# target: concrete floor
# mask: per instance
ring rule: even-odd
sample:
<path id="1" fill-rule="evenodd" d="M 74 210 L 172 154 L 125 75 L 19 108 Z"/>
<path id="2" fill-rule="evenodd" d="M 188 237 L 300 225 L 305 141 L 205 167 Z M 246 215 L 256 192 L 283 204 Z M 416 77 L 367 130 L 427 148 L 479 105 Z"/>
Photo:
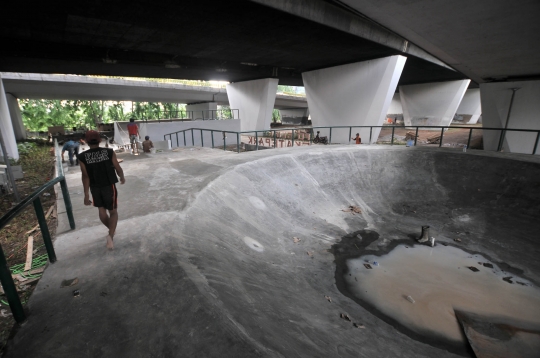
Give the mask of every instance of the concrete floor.
<path id="1" fill-rule="evenodd" d="M 453 240 L 458 234 L 462 241 L 458 246 L 470 252 L 480 252 L 496 262 L 502 262 L 537 285 L 540 281 L 540 245 L 537 241 L 540 207 L 540 160 L 531 156 L 444 149 L 352 145 L 291 148 L 237 154 L 202 148 L 139 156 L 121 155 L 127 184 L 118 186 L 120 219 L 113 252 L 105 250 L 106 229 L 98 222 L 97 209 L 83 206 L 81 175 L 76 168 L 66 174 L 78 229 L 69 232 L 65 214 L 61 214 L 55 247 L 59 262 L 49 265 L 28 304 L 30 316 L 8 344 L 7 357 L 435 357 L 469 356 L 472 352 L 420 341 L 385 317 L 359 304 L 340 283 L 343 272 L 335 272 L 340 259 L 331 248 L 343 237 L 358 230 L 375 230 L 380 237 L 369 248 L 373 254 L 382 254 L 397 243 L 419 234 L 421 225 L 429 224 L 438 241 L 457 245 Z M 61 281 L 78 277 L 79 283 L 74 287 L 60 288 Z M 363 209 L 360 216 L 340 210 L 353 204 Z M 343 312 L 366 328 L 360 329 L 340 317 Z M 72 290 L 78 289 L 81 297 L 73 298 Z M 294 244 L 293 236 L 303 240 Z"/>

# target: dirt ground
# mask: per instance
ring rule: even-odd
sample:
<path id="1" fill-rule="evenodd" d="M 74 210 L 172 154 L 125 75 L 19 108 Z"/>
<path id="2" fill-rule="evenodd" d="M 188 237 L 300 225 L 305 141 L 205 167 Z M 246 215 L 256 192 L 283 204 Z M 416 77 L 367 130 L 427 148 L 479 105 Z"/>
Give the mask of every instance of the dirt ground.
<path id="1" fill-rule="evenodd" d="M 38 281 L 33 279 L 41 277 L 41 273 L 32 274 L 23 272 L 27 254 L 28 237 L 33 236 L 32 268 L 46 264 L 46 252 L 39 227 L 35 228 L 38 224 L 33 205 L 29 206 L 0 231 L 0 244 L 6 257 L 9 267 L 16 278 L 14 280 L 19 292 L 19 296 L 24 306 Z M 54 175 L 54 158 L 50 153 L 51 146 L 44 143 L 33 143 L 19 148 L 20 158 L 19 162 L 14 164 L 22 166 L 24 178 L 16 180 L 17 187 L 21 200 L 51 179 Z M 0 298 L 0 351 L 2 351 L 15 323 L 5 296 L 2 291 Z M 47 221 L 51 237 L 54 237 L 56 229 L 56 201 L 54 189 L 50 187 L 40 198 L 45 214 L 52 208 Z M 0 216 L 4 215 L 16 205 L 12 194 L 0 194 Z M 22 272 L 22 276 L 16 275 Z"/>
<path id="2" fill-rule="evenodd" d="M 483 149 L 482 140 L 482 133 L 481 124 L 479 125 L 467 126 L 471 128 L 450 128 L 444 132 L 442 146 L 462 146 L 467 144 L 470 131 L 472 127 L 472 133 L 470 147 L 472 149 Z M 426 139 L 433 136 L 440 135 L 440 130 L 419 130 L 418 133 L 417 146 L 439 146 L 439 143 L 435 144 L 429 144 Z M 405 137 L 407 132 L 415 132 L 415 129 L 408 129 L 405 127 L 395 127 L 394 134 L 394 144 L 405 144 Z M 377 143 L 382 144 L 391 142 L 392 127 L 386 127 L 381 130 Z"/>

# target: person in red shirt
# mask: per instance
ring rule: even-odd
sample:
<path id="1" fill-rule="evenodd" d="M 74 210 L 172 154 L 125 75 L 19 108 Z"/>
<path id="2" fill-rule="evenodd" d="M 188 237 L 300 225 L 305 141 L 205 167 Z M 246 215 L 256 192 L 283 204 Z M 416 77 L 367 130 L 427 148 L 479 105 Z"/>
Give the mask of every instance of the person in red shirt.
<path id="1" fill-rule="evenodd" d="M 127 126 L 129 136 L 132 150 L 132 154 L 135 154 L 135 148 L 137 148 L 137 152 L 138 154 L 138 149 L 136 144 L 137 140 L 139 137 L 139 133 L 138 126 L 134 123 L 136 118 L 132 118 L 131 117 L 130 122 Z"/>
<path id="2" fill-rule="evenodd" d="M 356 133 L 356 137 L 354 138 L 350 138 L 353 139 L 354 139 L 356 144 L 361 144 L 361 139 L 359 133 Z"/>
<path id="3" fill-rule="evenodd" d="M 125 183 L 124 173 L 120 166 L 115 153 L 113 149 L 100 147 L 99 144 L 101 140 L 99 133 L 91 130 L 86 132 L 85 137 L 87 143 L 90 149 L 79 154 L 78 158 L 81 170 L 84 194 L 84 205 L 91 205 L 89 191 L 91 192 L 93 203 L 99 210 L 99 217 L 102 223 L 108 228 L 107 243 L 107 249 L 114 249 L 113 240 L 118 220 L 117 203 L 118 194 L 115 184 L 120 180 L 121 185 Z"/>

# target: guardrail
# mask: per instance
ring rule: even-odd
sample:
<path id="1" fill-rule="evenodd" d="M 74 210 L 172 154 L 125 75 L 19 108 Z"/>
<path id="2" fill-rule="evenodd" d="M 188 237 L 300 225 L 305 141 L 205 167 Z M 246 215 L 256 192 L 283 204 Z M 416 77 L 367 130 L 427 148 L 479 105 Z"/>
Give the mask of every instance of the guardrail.
<path id="1" fill-rule="evenodd" d="M 173 119 L 188 120 L 216 120 L 239 119 L 239 109 L 221 109 L 219 110 L 212 110 L 190 111 L 181 110 L 171 111 L 159 111 L 154 115 L 150 115 L 143 113 L 141 118 L 138 120 L 151 121 L 156 120 L 156 121 Z"/>
<path id="2" fill-rule="evenodd" d="M 71 202 L 64 174 L 60 152 L 57 141 L 55 139 L 55 153 L 57 165 L 57 177 L 51 180 L 36 190 L 13 208 L 7 213 L 0 218 L 0 232 L 5 226 L 28 206 L 33 204 L 50 263 L 56 262 L 56 256 L 40 197 L 44 191 L 58 183 L 60 183 L 69 222 L 71 229 L 75 229 L 75 223 L 73 215 Z M 0 280 L 15 320 L 19 323 L 25 321 L 26 317 L 10 271 L 3 250 L 0 245 Z"/>
<path id="3" fill-rule="evenodd" d="M 485 127 L 477 127 L 455 126 L 450 127 L 442 126 L 341 126 L 317 126 L 315 127 L 299 127 L 292 129 L 272 129 L 256 131 L 226 131 L 197 128 L 191 128 L 163 135 L 165 140 L 171 140 L 171 146 L 175 143 L 173 136 L 176 138 L 176 146 L 180 147 L 179 133 L 183 138 L 183 143 L 185 147 L 189 143 L 186 137 L 186 132 L 191 132 L 191 145 L 195 147 L 195 136 L 194 132 L 200 131 L 201 145 L 204 148 L 204 143 L 203 132 L 211 132 L 211 147 L 215 149 L 214 132 L 222 133 L 223 137 L 223 149 L 226 150 L 226 135 L 229 133 L 236 135 L 236 150 L 239 154 L 241 145 L 241 135 L 255 133 L 255 150 L 259 150 L 259 133 L 273 133 L 273 148 L 277 148 L 277 136 L 276 132 L 282 132 L 291 131 L 292 147 L 294 147 L 295 132 L 310 130 L 310 134 L 309 145 L 313 144 L 314 138 L 313 134 L 315 130 L 322 129 L 329 129 L 328 144 L 332 144 L 332 129 L 349 129 L 349 138 L 348 143 L 351 143 L 353 129 L 365 129 L 370 128 L 368 144 L 377 144 L 373 140 L 373 128 L 392 128 L 390 145 L 394 145 L 395 128 L 403 128 L 415 130 L 414 143 L 415 147 L 417 144 L 418 133 L 419 129 L 440 129 L 440 134 L 439 147 L 442 146 L 445 131 L 449 129 L 469 129 L 469 133 L 466 148 L 470 147 L 473 130 L 494 131 L 501 131 L 497 147 L 497 151 L 501 152 L 507 132 L 519 132 L 536 133 L 536 137 L 531 155 L 535 155 L 538 148 L 540 137 L 540 130 L 524 129 L 516 129 Z"/>

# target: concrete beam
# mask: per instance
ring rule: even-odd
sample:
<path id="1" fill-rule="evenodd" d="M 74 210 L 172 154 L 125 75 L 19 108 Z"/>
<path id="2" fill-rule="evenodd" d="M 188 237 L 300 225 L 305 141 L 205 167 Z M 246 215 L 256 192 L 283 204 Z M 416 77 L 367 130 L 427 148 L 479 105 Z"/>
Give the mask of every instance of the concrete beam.
<path id="1" fill-rule="evenodd" d="M 6 148 L 7 154 L 10 158 L 17 160 L 19 159 L 19 155 L 15 136 L 8 104 L 1 75 L 0 76 L 0 130 L 3 137 L 4 143 Z M 0 150 L 1 153 L 1 147 Z"/>
<path id="2" fill-rule="evenodd" d="M 402 86 L 399 87 L 400 96 L 403 109 L 404 122 L 406 126 L 426 125 L 429 126 L 449 126 L 471 80 L 461 80 L 459 81 L 453 81 Z"/>
<path id="3" fill-rule="evenodd" d="M 307 125 L 308 123 L 309 112 L 308 108 L 301 108 L 299 109 L 280 109 L 281 118 L 281 122 L 284 124 Z"/>
<path id="4" fill-rule="evenodd" d="M 10 93 L 6 93 L 6 97 L 13 127 L 15 136 L 17 140 L 25 140 L 27 137 L 25 128 L 23 122 L 19 104 L 17 98 Z"/>
<path id="5" fill-rule="evenodd" d="M 385 58 L 351 64 L 302 73 L 313 126 L 327 126 L 382 125 L 394 94 L 406 60 L 404 56 L 393 56 Z M 350 139 L 349 134 L 349 129 L 335 129 L 332 133 L 332 143 L 348 143 Z M 364 144 L 369 141 L 369 128 L 360 130 L 356 129 L 354 133 L 359 132 Z M 372 142 L 376 142 L 381 128 L 373 129 Z M 329 135 L 329 131 L 321 130 L 321 135 Z"/>
<path id="6" fill-rule="evenodd" d="M 540 120 L 538 120 L 540 111 L 540 81 L 522 81 L 518 82 L 485 83 L 480 85 L 482 112 L 482 126 L 489 127 L 503 128 L 508 124 L 507 128 L 533 129 L 540 130 Z M 514 132 L 507 132 L 503 146 L 503 150 L 509 152 L 531 154 L 535 145 L 536 137 L 536 133 Z M 484 149 L 489 150 L 497 150 L 501 131 L 489 131 L 487 130 L 483 132 L 483 141 Z M 511 88 L 519 88 L 515 93 L 511 111 L 509 115 L 513 89 Z M 540 154 L 540 147 L 536 152 Z"/>
<path id="7" fill-rule="evenodd" d="M 276 96 L 278 83 L 278 79 L 269 78 L 257 80 L 227 84 L 227 93 L 229 98 L 230 108 L 239 109 L 239 115 L 241 122 L 241 131 L 252 130 L 265 130 L 270 128 L 271 118 Z"/>

